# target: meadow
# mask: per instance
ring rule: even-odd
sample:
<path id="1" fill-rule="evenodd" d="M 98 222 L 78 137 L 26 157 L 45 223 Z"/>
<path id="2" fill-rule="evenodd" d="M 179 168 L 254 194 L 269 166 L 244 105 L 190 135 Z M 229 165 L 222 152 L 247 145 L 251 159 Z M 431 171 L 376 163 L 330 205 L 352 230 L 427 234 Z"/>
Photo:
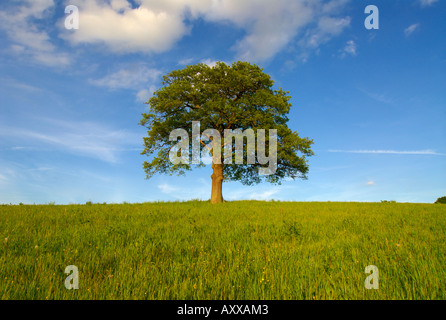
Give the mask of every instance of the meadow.
<path id="1" fill-rule="evenodd" d="M 174 300 L 193 299 L 269 299 L 273 300 L 366 299 L 446 299 L 446 206 L 435 204 L 383 203 L 287 202 L 236 201 L 215 205 L 202 201 L 129 204 L 42 205 L 0 205 L 0 299 L 170 299 Z M 66 290 L 64 283 L 67 276 L 64 271 L 69 264 L 79 268 L 79 290 Z M 365 269 L 369 264 L 379 268 L 379 289 L 366 289 L 364 283 L 367 276 Z"/>

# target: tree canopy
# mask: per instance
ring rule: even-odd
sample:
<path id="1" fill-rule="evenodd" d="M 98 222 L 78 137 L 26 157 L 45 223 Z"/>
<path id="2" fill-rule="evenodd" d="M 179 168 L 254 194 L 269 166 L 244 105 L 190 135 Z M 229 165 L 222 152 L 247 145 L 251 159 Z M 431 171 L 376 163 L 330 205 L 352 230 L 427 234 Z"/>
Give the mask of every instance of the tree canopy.
<path id="1" fill-rule="evenodd" d="M 446 196 L 438 198 L 435 202 L 435 204 L 446 204 Z"/>
<path id="2" fill-rule="evenodd" d="M 161 88 L 154 92 L 153 96 L 147 103 L 150 107 L 149 112 L 142 114 L 140 125 L 147 127 L 147 135 L 144 139 L 144 149 L 142 153 L 150 158 L 143 165 L 147 179 L 158 173 L 174 173 L 183 174 L 194 166 L 204 166 L 204 162 L 185 161 L 173 164 L 168 155 L 178 142 L 170 140 L 171 132 L 176 129 L 183 129 L 193 141 L 193 123 L 199 122 L 201 130 L 213 129 L 223 137 L 219 146 L 221 150 L 221 163 L 217 164 L 213 157 L 213 186 L 211 202 L 223 202 L 221 194 L 221 181 L 237 181 L 249 185 L 265 180 L 272 183 L 279 183 L 285 177 L 306 179 L 309 168 L 307 157 L 313 155 L 311 148 L 313 141 L 308 138 L 301 138 L 296 131 L 292 131 L 287 125 L 288 120 L 287 115 L 291 108 L 289 92 L 280 89 L 273 89 L 274 82 L 259 66 L 241 61 L 228 65 L 220 61 L 213 67 L 201 63 L 188 66 L 182 69 L 173 71 L 164 76 Z M 245 161 L 241 164 L 236 162 L 237 154 L 235 142 L 232 138 L 226 142 L 224 138 L 225 130 L 235 132 L 238 128 L 242 133 L 253 132 L 255 137 L 259 141 L 259 133 L 270 132 L 265 139 L 265 147 L 271 147 L 271 131 L 276 130 L 277 152 L 276 168 L 272 174 L 260 176 L 258 168 L 264 166 L 264 162 L 259 161 L 259 143 L 254 150 L 249 149 L 247 137 L 243 138 L 243 159 L 247 159 L 249 152 L 255 152 L 253 164 Z M 215 139 L 212 137 L 204 138 L 201 134 L 194 137 L 203 148 L 208 148 L 215 157 L 215 149 L 209 147 Z M 220 195 L 214 195 L 214 181 L 220 180 Z M 224 154 L 224 147 L 229 145 L 233 146 L 230 157 Z M 215 188 L 219 188 L 217 182 Z"/>

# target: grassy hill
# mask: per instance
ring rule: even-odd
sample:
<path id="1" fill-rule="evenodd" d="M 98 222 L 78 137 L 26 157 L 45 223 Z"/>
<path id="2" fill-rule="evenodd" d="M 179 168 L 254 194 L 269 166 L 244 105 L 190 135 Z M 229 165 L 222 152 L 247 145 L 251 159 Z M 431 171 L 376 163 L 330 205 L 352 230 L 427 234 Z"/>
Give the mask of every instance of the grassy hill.
<path id="1" fill-rule="evenodd" d="M 193 201 L 170 203 L 121 204 L 0 206 L 0 299 L 290 299 L 446 299 L 446 206 L 430 204 L 368 203 L 316 203 L 241 201 L 212 205 L 207 202 Z M 64 271 L 69 264 L 79 268 L 79 290 L 67 290 L 64 285 L 67 275 Z M 379 268 L 379 289 L 366 289 L 364 283 L 368 275 L 364 271 L 369 264 Z"/>

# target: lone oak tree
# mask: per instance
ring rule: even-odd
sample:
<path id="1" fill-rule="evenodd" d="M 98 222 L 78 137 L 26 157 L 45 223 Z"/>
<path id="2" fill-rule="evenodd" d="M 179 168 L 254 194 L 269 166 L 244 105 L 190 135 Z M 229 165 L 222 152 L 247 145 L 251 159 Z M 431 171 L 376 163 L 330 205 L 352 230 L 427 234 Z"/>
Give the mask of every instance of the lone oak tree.
<path id="1" fill-rule="evenodd" d="M 232 148 L 229 155 L 219 152 L 222 161 L 215 161 L 215 147 L 209 148 L 214 138 L 205 139 L 199 134 L 199 143 L 207 148 L 213 157 L 211 203 L 223 203 L 222 188 L 222 181 L 239 181 L 250 186 L 263 180 L 273 183 L 278 183 L 286 177 L 307 179 L 308 165 L 306 157 L 314 154 L 310 146 L 314 143 L 311 139 L 299 137 L 298 133 L 289 129 L 287 125 L 288 120 L 287 116 L 291 107 L 289 93 L 281 89 L 273 90 L 273 80 L 256 65 L 240 61 L 229 65 L 219 62 L 213 67 L 201 63 L 188 66 L 180 70 L 173 71 L 163 77 L 163 85 L 146 104 L 150 105 L 150 113 L 143 113 L 140 124 L 148 129 L 148 136 L 143 138 L 145 148 L 141 154 L 149 156 L 150 162 L 145 161 L 143 165 L 147 180 L 157 173 L 174 173 L 183 174 L 192 168 L 192 164 L 188 160 L 176 164 L 171 162 L 169 156 L 171 149 L 175 147 L 177 141 L 169 141 L 170 133 L 176 129 L 185 129 L 190 137 L 193 123 L 199 122 L 203 129 L 215 129 L 223 138 L 225 129 L 246 131 L 252 129 L 257 137 L 257 129 L 276 130 L 277 148 L 276 170 L 270 175 L 260 175 L 258 170 L 265 162 L 259 163 L 258 144 L 255 151 L 247 147 L 247 137 L 243 139 L 243 159 L 247 158 L 249 152 L 254 153 L 254 163 L 246 161 L 241 164 L 227 161 L 229 156 L 231 160 L 237 156 L 236 148 Z M 229 142 L 221 138 L 220 151 L 228 144 L 234 145 L 232 137 Z M 270 140 L 267 136 L 264 146 L 268 146 Z M 195 166 L 206 166 L 200 160 Z"/>

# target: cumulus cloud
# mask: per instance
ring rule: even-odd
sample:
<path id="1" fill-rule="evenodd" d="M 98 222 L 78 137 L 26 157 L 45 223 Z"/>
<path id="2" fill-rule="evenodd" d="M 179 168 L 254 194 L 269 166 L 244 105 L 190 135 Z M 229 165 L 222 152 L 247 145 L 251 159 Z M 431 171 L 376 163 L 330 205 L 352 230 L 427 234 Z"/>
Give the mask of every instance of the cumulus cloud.
<path id="1" fill-rule="evenodd" d="M 351 0 L 242 0 L 94 0 L 67 0 L 61 4 L 51 0 L 22 0 L 7 6 L 0 13 L 0 28 L 5 30 L 12 42 L 10 49 L 13 53 L 31 56 L 33 60 L 45 65 L 61 66 L 68 65 L 71 61 L 71 55 L 60 51 L 52 37 L 55 25 L 44 21 L 54 21 L 55 15 L 62 5 L 76 5 L 79 9 L 79 30 L 66 30 L 63 23 L 67 15 L 58 16 L 59 36 L 75 47 L 86 44 L 98 45 L 111 52 L 120 54 L 133 53 L 161 53 L 170 50 L 179 40 L 190 34 L 195 22 L 200 19 L 210 23 L 229 24 L 246 33 L 242 38 L 234 39 L 232 48 L 235 53 L 235 59 L 239 59 L 260 62 L 270 59 L 290 45 L 296 44 L 301 51 L 310 52 L 339 34 L 350 24 L 350 17 L 342 15 L 342 8 Z"/>
<path id="2" fill-rule="evenodd" d="M 80 24 L 79 29 L 72 33 L 64 33 L 62 37 L 74 44 L 87 43 L 104 44 L 110 49 L 116 52 L 126 53 L 133 52 L 153 52 L 158 53 L 163 52 L 171 48 L 174 43 L 190 32 L 190 27 L 186 25 L 181 14 L 177 9 L 173 10 L 169 10 L 168 5 L 162 10 L 157 10 L 155 6 L 150 5 L 147 1 L 138 1 L 142 3 L 134 8 L 127 0 L 115 0 L 110 2 L 91 0 L 78 0 L 69 2 L 79 7 Z"/>
<path id="3" fill-rule="evenodd" d="M 350 18 L 339 16 L 339 9 L 346 4 L 347 0 L 316 1 L 296 0 L 246 0 L 242 1 L 236 0 L 215 1 L 211 0 L 138 0 L 131 3 L 126 0 L 105 1 L 101 0 L 74 0 L 69 3 L 80 7 L 80 29 L 73 33 L 64 33 L 63 37 L 75 45 L 83 43 L 103 44 L 115 52 L 152 52 L 159 53 L 170 49 L 179 39 L 189 34 L 196 19 L 201 18 L 209 22 L 220 23 L 230 23 L 241 29 L 246 31 L 246 36 L 235 41 L 233 48 L 238 58 L 254 61 L 263 61 L 269 59 L 282 50 L 306 27 L 312 27 L 304 36 L 303 46 L 316 47 L 338 34 L 350 23 Z"/>

